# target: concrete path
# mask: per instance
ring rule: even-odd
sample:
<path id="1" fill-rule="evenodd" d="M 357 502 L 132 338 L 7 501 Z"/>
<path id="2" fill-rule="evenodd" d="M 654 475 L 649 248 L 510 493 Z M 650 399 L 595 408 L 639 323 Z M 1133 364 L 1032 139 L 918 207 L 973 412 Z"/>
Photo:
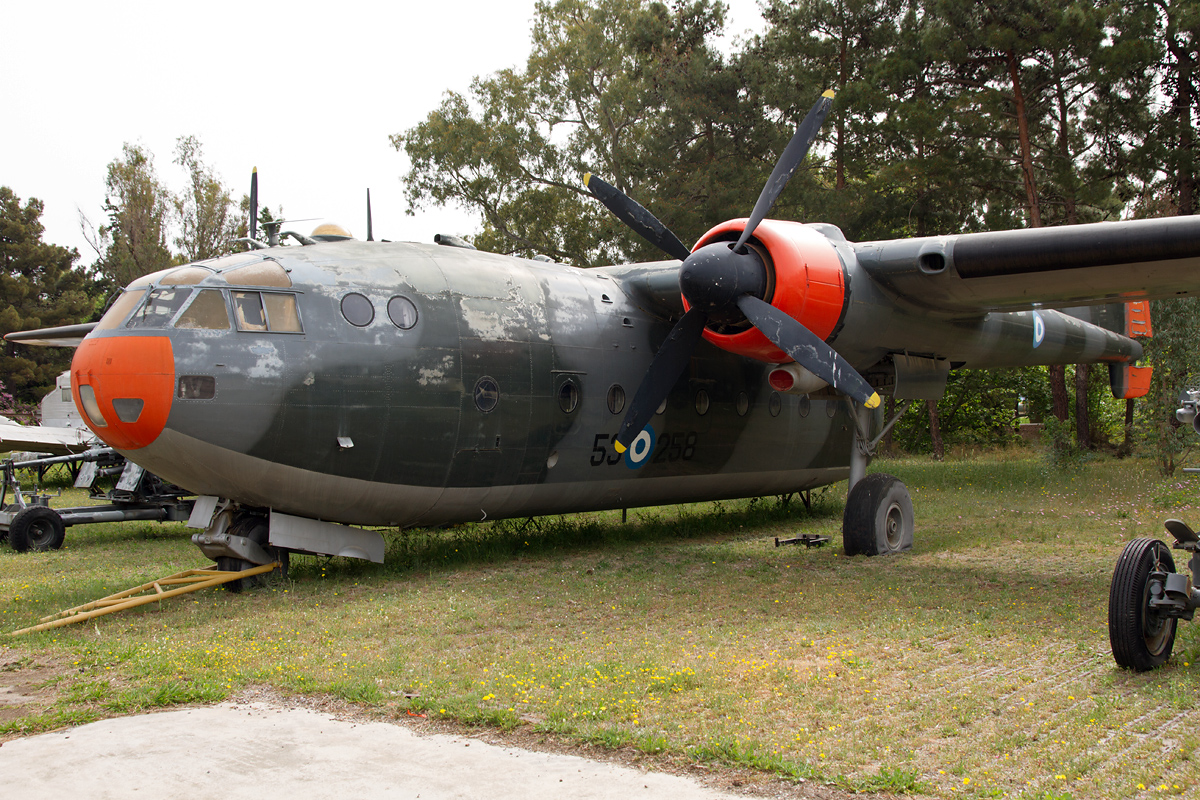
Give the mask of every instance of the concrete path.
<path id="1" fill-rule="evenodd" d="M 59 798 L 193 798 L 306 800 L 313 798 L 418 798 L 434 800 L 453 798 L 574 798 L 728 800 L 739 796 L 710 789 L 688 778 L 638 770 L 572 756 L 507 748 L 453 735 L 419 735 L 404 727 L 385 723 L 343 721 L 321 712 L 256 703 L 248 705 L 229 704 L 106 720 L 64 731 L 10 741 L 0 746 L 0 794 L 7 800 Z"/>

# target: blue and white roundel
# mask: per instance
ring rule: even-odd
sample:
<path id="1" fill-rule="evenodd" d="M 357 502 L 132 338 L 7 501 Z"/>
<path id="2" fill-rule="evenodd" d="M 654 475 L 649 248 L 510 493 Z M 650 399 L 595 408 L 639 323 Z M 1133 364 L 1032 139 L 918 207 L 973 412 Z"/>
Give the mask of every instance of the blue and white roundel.
<path id="1" fill-rule="evenodd" d="M 654 430 L 648 425 L 635 437 L 625 454 L 625 464 L 630 469 L 638 469 L 647 463 L 655 448 L 656 438 Z"/>
<path id="2" fill-rule="evenodd" d="M 1038 348 L 1044 339 L 1046 331 L 1044 319 L 1036 310 L 1032 312 L 1034 326 L 1033 331 L 1034 338 L 1033 343 L 1034 348 Z"/>

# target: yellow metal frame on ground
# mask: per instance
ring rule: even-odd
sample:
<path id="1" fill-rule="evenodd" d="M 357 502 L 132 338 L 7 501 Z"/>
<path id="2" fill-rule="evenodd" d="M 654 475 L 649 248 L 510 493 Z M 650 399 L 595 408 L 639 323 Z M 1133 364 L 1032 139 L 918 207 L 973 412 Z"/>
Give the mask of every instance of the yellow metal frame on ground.
<path id="1" fill-rule="evenodd" d="M 279 567 L 278 561 L 239 571 L 225 571 L 214 568 L 200 569 L 191 569 L 114 594 L 101 599 L 42 618 L 39 624 L 12 632 L 8 636 L 13 636 L 60 627 L 177 596 L 220 585 L 237 579 L 251 577 L 269 572 Z"/>

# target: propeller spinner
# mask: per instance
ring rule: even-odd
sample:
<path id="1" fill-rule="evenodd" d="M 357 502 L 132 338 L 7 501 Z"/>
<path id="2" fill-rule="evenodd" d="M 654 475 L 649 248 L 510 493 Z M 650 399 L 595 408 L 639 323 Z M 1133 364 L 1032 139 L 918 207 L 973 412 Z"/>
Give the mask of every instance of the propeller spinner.
<path id="1" fill-rule="evenodd" d="M 869 409 L 880 405 L 880 397 L 847 361 L 823 340 L 790 315 L 770 304 L 765 297 L 771 280 L 760 253 L 746 245 L 806 155 L 832 105 L 834 91 L 826 91 L 803 120 L 772 171 L 737 242 L 717 241 L 689 251 L 661 221 L 618 189 L 588 173 L 583 181 L 594 196 L 635 232 L 672 257 L 684 261 L 680 271 L 680 288 L 688 308 L 655 356 L 612 443 L 618 452 L 624 452 L 648 423 L 689 362 L 693 350 L 708 324 L 728 324 L 746 319 L 789 357 L 837 390 L 845 392 Z"/>

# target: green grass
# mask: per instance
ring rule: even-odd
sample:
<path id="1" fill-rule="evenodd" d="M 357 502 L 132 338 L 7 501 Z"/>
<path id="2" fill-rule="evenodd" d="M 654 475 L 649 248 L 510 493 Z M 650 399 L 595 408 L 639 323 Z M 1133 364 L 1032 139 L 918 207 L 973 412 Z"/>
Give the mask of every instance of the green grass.
<path id="1" fill-rule="evenodd" d="M 797 500 L 785 508 L 774 499 L 633 510 L 624 526 L 618 512 L 511 521 L 389 534 L 386 564 L 296 557 L 290 578 L 241 595 L 214 591 L 8 642 L 0 662 L 61 667 L 45 707 L 0 729 L 7 736 L 172 704 L 208 702 L 266 684 L 283 692 L 329 694 L 389 717 L 418 714 L 506 731 L 520 727 L 578 743 L 759 770 L 785 778 L 827 781 L 850 791 L 945 797 L 1102 798 L 1195 794 L 1200 722 L 1196 699 L 1200 641 L 1192 624 L 1181 624 L 1172 662 L 1153 674 L 1137 675 L 1116 669 L 1109 654 L 1106 623 L 1108 580 L 1122 546 L 1136 536 L 1162 536 L 1161 520 L 1172 515 L 1200 524 L 1193 505 L 1200 483 L 1158 479 L 1149 461 L 1092 459 L 1067 473 L 1024 450 L 941 463 L 917 459 L 877 461 L 872 469 L 896 474 L 910 486 L 918 518 L 914 551 L 894 558 L 846 558 L 839 549 L 842 488 L 820 495 L 810 515 Z M 70 528 L 63 551 L 23 555 L 0 549 L 0 630 L 13 630 L 49 613 L 204 562 L 181 525 L 132 524 Z M 803 533 L 833 535 L 830 548 L 774 547 L 773 540 Z"/>

